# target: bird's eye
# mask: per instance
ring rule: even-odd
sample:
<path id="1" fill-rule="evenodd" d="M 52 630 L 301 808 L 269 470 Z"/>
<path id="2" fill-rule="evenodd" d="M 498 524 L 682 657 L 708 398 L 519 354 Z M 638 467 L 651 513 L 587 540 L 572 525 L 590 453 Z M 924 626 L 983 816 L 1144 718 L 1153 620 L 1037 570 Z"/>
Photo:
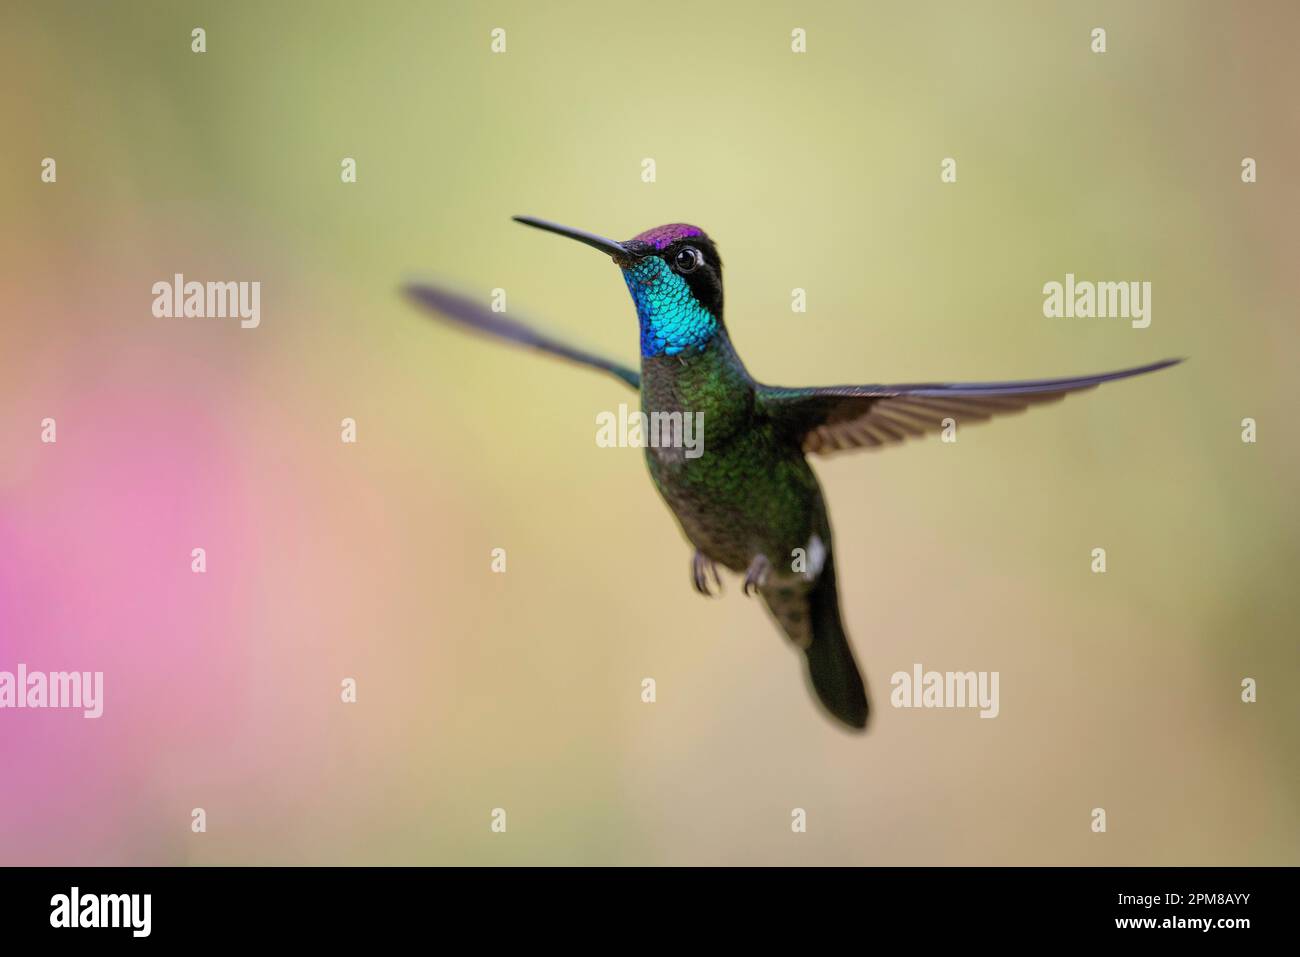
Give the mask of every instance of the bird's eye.
<path id="1" fill-rule="evenodd" d="M 676 254 L 675 261 L 675 265 L 677 270 L 682 273 L 689 273 L 695 269 L 702 263 L 703 259 L 702 254 L 694 247 L 687 246 L 683 248 Z"/>

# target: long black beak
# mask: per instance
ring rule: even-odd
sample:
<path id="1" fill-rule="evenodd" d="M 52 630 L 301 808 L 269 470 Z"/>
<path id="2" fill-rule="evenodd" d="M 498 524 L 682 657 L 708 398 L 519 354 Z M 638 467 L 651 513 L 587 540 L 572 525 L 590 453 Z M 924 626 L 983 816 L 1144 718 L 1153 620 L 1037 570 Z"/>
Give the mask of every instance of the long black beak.
<path id="1" fill-rule="evenodd" d="M 636 253 L 618 242 L 589 232 L 565 226 L 543 219 L 527 216 L 513 216 L 516 222 L 573 239 L 599 250 L 614 258 L 616 262 L 624 263 L 637 257 Z"/>

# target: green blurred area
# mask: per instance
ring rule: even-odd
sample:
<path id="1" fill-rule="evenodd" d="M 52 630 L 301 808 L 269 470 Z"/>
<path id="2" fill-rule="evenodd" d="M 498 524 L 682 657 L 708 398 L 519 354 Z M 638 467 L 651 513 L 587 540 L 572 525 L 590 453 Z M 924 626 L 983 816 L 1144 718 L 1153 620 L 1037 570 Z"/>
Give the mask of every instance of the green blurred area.
<path id="1" fill-rule="evenodd" d="M 290 669 L 306 655 L 367 668 L 367 707 L 248 744 L 256 760 L 222 756 L 153 777 L 154 795 L 180 792 L 189 773 L 228 800 L 226 836 L 185 859 L 198 863 L 868 863 L 1295 864 L 1300 846 L 1297 679 L 1297 429 L 1292 412 L 1297 290 L 1297 9 L 1293 4 L 787 3 L 226 3 L 12 4 L 0 48 L 6 148 L 0 158 L 4 394 L 16 403 L 93 378 L 105 389 L 204 390 L 249 437 L 231 478 L 250 489 L 279 484 L 264 514 L 268 542 L 312 541 L 304 566 L 267 552 L 262 662 Z M 481 295 L 504 287 L 511 309 L 628 361 L 636 356 L 635 318 L 617 271 L 589 250 L 511 224 L 514 213 L 540 215 L 624 239 L 658 222 L 693 221 L 717 240 L 726 266 L 728 328 L 754 375 L 778 384 L 1016 378 L 1086 373 L 1186 355 L 1181 367 L 937 441 L 817 463 L 836 526 L 844 615 L 877 706 L 871 734 L 851 739 L 823 721 L 803 689 L 797 657 L 735 586 L 721 604 L 701 601 L 688 584 L 689 552 L 633 451 L 596 448 L 594 415 L 630 397 L 607 379 L 460 335 L 425 319 L 398 296 L 403 279 L 429 274 Z M 254 333 L 191 327 L 164 336 L 146 322 L 149 284 L 182 269 L 196 277 L 261 280 L 264 321 Z M 889 709 L 889 674 L 912 667 L 1001 671 L 1001 717 Z M 1153 323 L 1043 318 L 1041 286 L 1065 276 L 1153 283 Z M 341 465 L 334 423 L 347 414 L 362 424 L 358 454 Z M 112 863 L 158 862 L 143 823 Z M 287 641 L 297 605 L 317 610 L 309 648 Z M 57 189 L 37 182 L 43 156 L 58 158 Z M 490 808 L 510 810 L 509 835 L 488 832 Z M 809 834 L 790 834 L 792 807 L 809 810 Z M 1111 831 L 1092 835 L 1088 813 L 1106 806 Z M 508 549 L 509 573 L 489 574 L 489 551 Z M 1108 549 L 1108 574 L 1089 573 L 1092 548 Z M 656 677 L 659 702 L 640 704 L 642 677 Z M 358 183 L 340 184 L 341 158 L 357 159 Z M 1238 700 L 1245 676 L 1259 680 L 1258 704 Z M 1240 182 L 1244 156 L 1258 159 L 1259 182 Z M 790 53 L 792 28 L 807 29 L 808 53 Z M 492 28 L 507 29 L 507 53 L 489 52 Z M 1107 29 L 1108 53 L 1089 51 L 1094 26 Z M 790 312 L 792 288 L 807 289 L 808 313 Z M 1241 443 L 1242 418 L 1258 420 L 1258 443 Z M 207 53 L 190 52 L 192 27 L 207 29 Z M 956 184 L 938 179 L 945 156 L 958 160 Z"/>

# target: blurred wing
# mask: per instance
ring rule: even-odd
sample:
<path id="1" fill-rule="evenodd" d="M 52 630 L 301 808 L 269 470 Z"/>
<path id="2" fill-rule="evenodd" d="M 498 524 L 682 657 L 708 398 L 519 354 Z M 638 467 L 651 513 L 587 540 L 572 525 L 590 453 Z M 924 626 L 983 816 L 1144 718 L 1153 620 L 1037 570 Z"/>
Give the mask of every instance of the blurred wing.
<path id="1" fill-rule="evenodd" d="M 824 454 L 855 448 L 876 448 L 942 429 L 943 420 L 949 417 L 959 422 L 986 420 L 996 415 L 1020 411 L 1032 405 L 1060 400 L 1069 393 L 1086 390 L 1108 381 L 1145 374 L 1174 365 L 1182 360 L 1170 359 L 1135 368 L 1082 377 L 989 383 L 968 383 L 846 386 L 796 389 L 759 386 L 757 403 L 787 439 L 798 442 L 805 452 Z"/>
<path id="2" fill-rule="evenodd" d="M 476 300 L 430 284 L 414 283 L 403 287 L 408 297 L 445 319 L 475 331 L 513 342 L 605 371 L 615 376 L 634 389 L 640 389 L 640 376 L 638 372 L 614 361 L 567 344 L 521 322 L 491 311 Z"/>

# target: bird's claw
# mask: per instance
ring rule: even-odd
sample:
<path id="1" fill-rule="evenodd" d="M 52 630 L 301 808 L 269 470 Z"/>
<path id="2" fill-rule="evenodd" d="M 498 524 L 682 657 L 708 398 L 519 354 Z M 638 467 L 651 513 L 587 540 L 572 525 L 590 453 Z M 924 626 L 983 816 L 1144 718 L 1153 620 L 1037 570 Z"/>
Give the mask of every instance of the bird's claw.
<path id="1" fill-rule="evenodd" d="M 742 588 L 745 595 L 757 592 L 766 582 L 772 566 L 766 556 L 760 553 L 753 558 L 746 572 Z"/>
<path id="2" fill-rule="evenodd" d="M 722 584 L 716 564 L 703 555 L 703 553 L 696 551 L 692 560 L 692 579 L 694 587 L 699 593 L 708 597 L 712 597 L 712 593 L 708 579 L 708 573 L 711 569 L 719 596 L 722 592 Z"/>

